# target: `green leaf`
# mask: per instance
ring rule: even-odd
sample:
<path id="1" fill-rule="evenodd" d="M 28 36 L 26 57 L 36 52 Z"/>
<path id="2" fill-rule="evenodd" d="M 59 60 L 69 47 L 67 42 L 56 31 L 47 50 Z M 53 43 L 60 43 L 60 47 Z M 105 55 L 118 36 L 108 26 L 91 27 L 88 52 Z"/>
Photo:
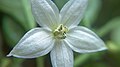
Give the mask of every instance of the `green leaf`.
<path id="1" fill-rule="evenodd" d="M 56 4 L 60 11 L 61 9 L 65 4 L 67 1 L 70 1 L 68 0 L 61 0 L 63 1 L 59 0 L 54 0 L 52 1 Z"/>
<path id="2" fill-rule="evenodd" d="M 109 21 L 106 25 L 102 26 L 102 28 L 98 30 L 97 29 L 97 33 L 101 36 L 102 36 L 115 29 L 120 26 L 120 17 L 117 17 Z"/>
<path id="3" fill-rule="evenodd" d="M 120 48 L 120 27 L 116 27 L 112 32 L 111 38 L 115 43 L 119 45 Z M 120 23 L 120 20 L 119 21 Z M 119 23 L 119 25 L 120 25 L 120 24 Z"/>
<path id="4" fill-rule="evenodd" d="M 11 65 L 10 66 L 11 60 L 7 58 L 2 58 L 1 60 L 0 58 L 1 63 L 0 66 L 3 67 L 10 67 Z"/>
<path id="5" fill-rule="evenodd" d="M 86 60 L 90 58 L 91 54 L 83 54 L 81 55 L 77 57 L 76 57 L 74 66 L 77 67 L 81 65 L 85 62 L 86 62 Z"/>
<path id="6" fill-rule="evenodd" d="M 110 41 L 109 41 L 106 43 L 108 47 L 108 51 L 111 53 L 116 53 L 117 55 L 120 51 L 119 46 L 120 48 L 120 45 L 116 44 L 114 43 L 116 42 Z"/>
<path id="7" fill-rule="evenodd" d="M 3 18 L 3 32 L 6 39 L 8 43 L 8 45 L 12 46 L 11 45 L 13 46 L 17 43 L 24 33 L 26 31 L 22 28 L 23 27 L 19 25 L 21 24 L 19 24 L 14 21 L 13 22 L 13 18 L 12 20 L 11 18 L 6 16 L 6 17 Z"/>
<path id="8" fill-rule="evenodd" d="M 101 0 L 89 0 L 88 5 L 88 7 L 85 13 L 84 20 L 83 18 L 84 25 L 87 25 L 85 26 L 90 27 L 92 24 L 96 19 L 98 15 L 101 8 Z"/>
<path id="9" fill-rule="evenodd" d="M 35 27 L 35 23 L 31 12 L 30 6 L 30 2 L 27 0 L 0 0 L 0 10 L 5 13 L 9 14 L 11 16 L 15 19 L 17 19 L 18 22 L 19 20 L 19 22 L 25 29 L 29 29 Z"/>

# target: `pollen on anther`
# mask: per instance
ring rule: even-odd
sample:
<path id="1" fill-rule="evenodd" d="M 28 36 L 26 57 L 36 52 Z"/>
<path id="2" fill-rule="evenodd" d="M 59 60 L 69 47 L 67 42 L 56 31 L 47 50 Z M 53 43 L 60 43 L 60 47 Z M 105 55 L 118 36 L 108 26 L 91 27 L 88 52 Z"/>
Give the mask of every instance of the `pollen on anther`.
<path id="1" fill-rule="evenodd" d="M 68 31 L 67 27 L 63 26 L 63 24 L 60 24 L 53 32 L 54 37 L 58 39 L 65 39 L 66 38 L 66 34 Z"/>

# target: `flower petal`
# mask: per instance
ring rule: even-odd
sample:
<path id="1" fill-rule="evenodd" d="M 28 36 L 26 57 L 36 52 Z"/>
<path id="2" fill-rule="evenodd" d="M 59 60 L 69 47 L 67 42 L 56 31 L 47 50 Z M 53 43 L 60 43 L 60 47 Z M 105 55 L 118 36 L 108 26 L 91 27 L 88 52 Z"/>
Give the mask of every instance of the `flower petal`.
<path id="1" fill-rule="evenodd" d="M 71 0 L 67 2 L 64 6 L 60 12 L 61 18 L 61 22 L 65 25 L 69 27 L 71 26 L 75 26 L 78 25 L 83 16 L 84 13 L 87 6 L 87 1 L 89 0 Z"/>
<path id="2" fill-rule="evenodd" d="M 69 32 L 66 39 L 65 40 L 68 45 L 75 51 L 80 53 L 84 53 L 93 52 L 104 50 L 106 49 L 106 47 L 104 43 L 95 33 L 88 29 L 84 27 L 78 27 L 74 28 L 71 30 Z"/>
<path id="3" fill-rule="evenodd" d="M 51 33 L 49 31 L 42 29 L 39 28 L 35 28 L 31 30 L 23 36 L 23 37 L 19 42 L 7 56 L 13 56 L 21 58 L 34 58 L 45 55 L 46 54 L 52 50 L 50 49 L 52 49 L 54 44 L 54 40 L 52 38 L 49 33 Z"/>
<path id="4" fill-rule="evenodd" d="M 32 11 L 34 16 L 36 20 L 40 26 L 52 28 L 54 26 L 58 24 L 58 22 L 57 22 L 59 18 L 59 11 L 55 4 L 50 0 L 31 0 L 32 7 Z"/>
<path id="5" fill-rule="evenodd" d="M 69 48 L 68 45 L 66 45 L 63 41 L 59 41 L 55 43 L 55 47 L 53 49 L 50 54 L 51 56 L 52 66 L 55 67 L 73 67 L 73 53 L 72 49 Z"/>

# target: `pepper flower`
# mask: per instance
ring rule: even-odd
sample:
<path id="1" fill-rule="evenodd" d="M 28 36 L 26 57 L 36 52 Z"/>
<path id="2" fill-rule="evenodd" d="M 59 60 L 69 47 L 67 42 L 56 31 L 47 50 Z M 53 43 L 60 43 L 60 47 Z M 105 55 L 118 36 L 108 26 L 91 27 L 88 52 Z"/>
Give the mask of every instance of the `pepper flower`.
<path id="1" fill-rule="evenodd" d="M 78 26 L 79 22 L 80 22 L 84 15 L 84 13 L 88 4 L 88 0 L 69 0 L 63 7 L 60 11 L 58 9 L 56 5 L 50 0 L 31 0 L 32 10 L 33 15 L 35 18 L 37 22 L 41 27 L 37 28 L 34 28 L 27 32 L 13 49 L 7 56 L 12 56 L 20 58 L 35 58 L 48 54 L 50 51 L 50 55 L 52 64 L 53 67 L 73 67 L 73 59 L 74 61 L 73 55 L 73 51 L 80 53 L 87 53 L 101 51 L 106 49 L 106 47 L 103 41 L 92 31 L 87 28 L 82 26 Z"/>

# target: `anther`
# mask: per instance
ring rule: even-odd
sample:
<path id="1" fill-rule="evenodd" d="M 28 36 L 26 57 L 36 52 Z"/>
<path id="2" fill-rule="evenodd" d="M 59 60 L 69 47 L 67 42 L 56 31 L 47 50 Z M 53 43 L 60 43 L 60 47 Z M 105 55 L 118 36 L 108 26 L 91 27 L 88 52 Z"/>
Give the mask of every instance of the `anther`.
<path id="1" fill-rule="evenodd" d="M 68 31 L 67 27 L 64 27 L 61 23 L 53 32 L 55 38 L 60 39 L 65 39 L 66 38 L 66 34 Z"/>

